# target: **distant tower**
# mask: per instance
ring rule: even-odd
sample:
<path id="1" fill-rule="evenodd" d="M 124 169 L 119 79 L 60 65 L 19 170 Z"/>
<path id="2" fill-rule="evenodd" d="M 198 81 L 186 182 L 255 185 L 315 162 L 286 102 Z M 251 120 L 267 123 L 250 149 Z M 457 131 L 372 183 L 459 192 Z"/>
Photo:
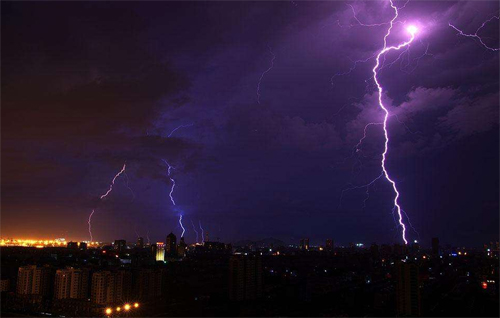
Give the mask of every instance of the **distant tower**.
<path id="1" fill-rule="evenodd" d="M 162 242 L 157 242 L 156 245 L 156 261 L 164 261 L 165 259 L 165 244 Z"/>
<path id="2" fill-rule="evenodd" d="M 415 317 L 420 316 L 420 301 L 419 278 L 419 269 L 417 265 L 403 262 L 399 262 L 396 267 L 397 271 L 397 312 L 398 316 L 406 316 Z"/>
<path id="3" fill-rule="evenodd" d="M 120 239 L 122 240 L 115 240 L 114 245 L 114 249 L 120 252 L 122 252 L 126 247 L 126 240 Z"/>
<path id="4" fill-rule="evenodd" d="M 309 250 L 309 238 L 304 238 L 300 240 L 300 246 L 301 250 Z"/>
<path id="5" fill-rule="evenodd" d="M 136 247 L 141 248 L 145 247 L 144 246 L 144 241 L 143 237 L 138 237 L 136 244 Z"/>
<path id="6" fill-rule="evenodd" d="M 174 234 L 171 232 L 166 238 L 166 252 L 167 256 L 174 257 L 177 255 L 177 243 L 175 234 Z"/>

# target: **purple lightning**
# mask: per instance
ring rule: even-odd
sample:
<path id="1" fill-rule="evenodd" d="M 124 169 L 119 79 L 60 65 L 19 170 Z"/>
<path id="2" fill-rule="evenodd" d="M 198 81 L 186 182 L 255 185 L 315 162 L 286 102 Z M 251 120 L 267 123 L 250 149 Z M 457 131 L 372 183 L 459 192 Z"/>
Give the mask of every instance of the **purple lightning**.
<path id="1" fill-rule="evenodd" d="M 457 31 L 459 35 L 476 39 L 479 41 L 482 46 L 489 50 L 494 51 L 499 51 L 500 49 L 500 48 L 494 48 L 490 47 L 486 44 L 483 41 L 479 34 L 478 34 L 483 27 L 488 23 L 494 19 L 499 20 L 499 16 L 494 16 L 489 19 L 483 22 L 481 26 L 476 30 L 474 34 L 467 34 L 450 23 L 448 25 Z"/>
<path id="2" fill-rule="evenodd" d="M 164 159 L 161 160 L 168 166 L 167 170 L 168 176 L 172 183 L 172 185 L 171 189 L 169 193 L 169 196 L 173 205 L 175 206 L 176 204 L 174 199 L 173 196 L 174 189 L 176 184 L 175 181 L 176 180 L 171 177 L 171 170 L 176 168 L 172 166 Z"/>
<path id="3" fill-rule="evenodd" d="M 181 238 L 184 237 L 185 229 L 182 222 L 183 216 L 181 215 L 183 214 L 179 215 L 179 223 L 182 229 Z"/>
<path id="4" fill-rule="evenodd" d="M 196 243 L 198 243 L 199 239 L 199 235 L 198 231 L 197 231 L 193 221 L 192 219 L 191 221 L 193 229 L 196 234 Z"/>
<path id="5" fill-rule="evenodd" d="M 108 189 L 104 194 L 100 196 L 100 200 L 102 200 L 108 196 L 112 191 L 116 180 L 119 176 L 125 172 L 126 166 L 126 161 L 123 165 L 122 169 L 116 174 L 112 180 L 110 185 Z M 92 231 L 91 228 L 91 221 L 92 217 L 95 212 L 95 210 L 94 208 L 89 216 L 88 223 L 88 228 L 90 237 L 90 241 L 93 241 Z"/>
<path id="6" fill-rule="evenodd" d="M 90 236 L 90 242 L 94 241 L 93 240 L 92 232 L 91 227 L 91 221 L 92 217 L 95 212 L 95 210 L 94 208 L 89 216 L 88 221 L 88 229 Z"/>
<path id="7" fill-rule="evenodd" d="M 264 76 L 267 73 L 274 67 L 274 62 L 276 57 L 272 50 L 270 46 L 268 46 L 269 52 L 270 53 L 272 57 L 269 68 L 262 73 L 259 79 L 257 86 L 257 91 L 256 93 L 257 97 L 257 101 L 260 105 L 260 86 Z"/>
<path id="8" fill-rule="evenodd" d="M 387 128 L 387 122 L 390 115 L 388 110 L 384 105 L 382 100 L 383 90 L 378 78 L 378 71 L 380 64 L 380 58 L 386 53 L 392 50 L 398 51 L 402 48 L 406 47 L 412 43 L 418 30 L 416 26 L 411 25 L 406 29 L 410 35 L 410 39 L 396 46 L 387 46 L 387 39 L 391 32 L 394 22 L 398 17 L 398 8 L 393 4 L 392 0 L 390 0 L 390 5 L 394 10 L 395 14 L 384 37 L 384 45 L 382 50 L 378 54 L 376 58 L 376 63 L 372 71 L 374 80 L 378 90 L 378 102 L 379 106 L 385 113 L 383 124 L 384 136 L 385 137 L 384 150 L 381 163 L 383 173 L 385 177 L 391 184 L 395 193 L 394 201 L 394 205 L 398 215 L 398 222 L 402 229 L 402 238 L 406 245 L 408 243 L 406 237 L 406 227 L 403 221 L 402 210 L 398 201 L 400 194 L 397 188 L 395 181 L 391 179 L 385 165 L 388 151 L 389 136 Z"/>
<path id="9" fill-rule="evenodd" d="M 182 128 L 191 127 L 195 124 L 194 123 L 190 123 L 192 124 L 181 125 L 173 129 L 168 136 L 169 139 L 177 130 L 178 130 Z"/>
<path id="10" fill-rule="evenodd" d="M 201 230 L 201 233 L 202 243 L 206 242 L 205 241 L 204 230 L 201 225 L 201 221 L 199 221 L 199 226 Z"/>
<path id="11" fill-rule="evenodd" d="M 126 164 L 125 162 L 121 170 L 116 174 L 112 180 L 112 181 L 108 190 L 102 195 L 100 197 L 101 200 L 105 198 L 113 189 L 114 183 L 115 185 L 115 180 L 123 173 L 124 173 L 126 168 Z"/>

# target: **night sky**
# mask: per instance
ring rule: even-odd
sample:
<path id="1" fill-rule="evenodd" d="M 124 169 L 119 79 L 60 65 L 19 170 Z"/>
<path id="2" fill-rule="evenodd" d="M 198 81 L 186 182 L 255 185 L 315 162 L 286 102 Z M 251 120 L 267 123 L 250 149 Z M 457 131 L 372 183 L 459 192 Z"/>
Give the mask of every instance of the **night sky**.
<path id="1" fill-rule="evenodd" d="M 388 2 L 281 2 L 85 2 L 2 2 L 2 123 L 1 237 L 89 239 L 87 220 L 92 209 L 96 209 L 92 222 L 94 240 L 108 241 L 120 238 L 135 240 L 138 235 L 161 241 L 171 231 L 180 236 L 178 217 L 182 213 L 188 244 L 196 239 L 191 223 L 201 223 L 210 238 L 228 242 L 275 237 L 291 244 L 306 236 L 315 244 L 331 237 L 340 244 L 355 242 L 402 243 L 401 236 L 392 213 L 393 190 L 384 178 L 371 185 L 367 201 L 366 189 L 343 190 L 368 183 L 379 175 L 383 136 L 380 124 L 367 127 L 367 136 L 358 150 L 354 150 L 367 123 L 383 121 L 371 72 L 393 13 Z M 388 53 L 380 77 L 386 93 L 383 98 L 390 110 L 388 168 L 401 193 L 401 204 L 412 222 L 407 236 L 429 246 L 431 237 L 438 236 L 443 244 L 477 246 L 499 238 L 499 54 L 482 46 L 476 39 L 459 36 L 448 22 L 471 34 L 486 20 L 499 14 L 499 2 L 410 1 L 402 10 L 388 42 L 391 46 L 407 39 L 406 26 L 411 23 L 420 27 L 415 40 L 404 54 Z M 499 20 L 494 18 L 479 33 L 488 46 L 499 48 Z M 109 197 L 99 200 L 126 161 L 126 175 L 119 176 Z M 168 196 L 172 185 L 163 158 L 173 166 L 175 208 Z M 358 24 L 349 3 L 362 24 L 383 24 L 371 27 Z"/>

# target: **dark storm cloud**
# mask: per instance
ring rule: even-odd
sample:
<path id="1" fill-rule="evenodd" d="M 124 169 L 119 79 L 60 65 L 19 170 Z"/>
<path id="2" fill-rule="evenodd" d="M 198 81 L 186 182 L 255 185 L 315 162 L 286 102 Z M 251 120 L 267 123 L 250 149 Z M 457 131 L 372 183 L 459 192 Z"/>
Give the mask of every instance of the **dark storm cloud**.
<path id="1" fill-rule="evenodd" d="M 163 159 L 175 166 L 176 198 L 188 221 L 201 219 L 210 231 L 227 240 L 278 235 L 287 240 L 307 235 L 312 238 L 335 236 L 338 241 L 358 240 L 391 242 L 399 241 L 390 212 L 391 189 L 384 181 L 374 186 L 364 209 L 365 189 L 348 191 L 339 205 L 340 193 L 349 185 L 363 185 L 379 175 L 383 140 L 380 125 L 370 126 L 360 152 L 353 151 L 368 123 L 379 123 L 382 119 L 371 75 L 374 54 L 381 46 L 387 24 L 376 27 L 361 27 L 346 2 L 300 2 L 297 7 L 286 2 L 256 2 L 50 3 L 2 3 L 2 169 L 3 221 L 11 223 L 16 212 L 52 219 L 69 216 L 59 227 L 72 227 L 75 237 L 85 236 L 88 210 L 98 204 L 101 210 L 96 219 L 96 233 L 108 239 L 133 233 L 134 222 L 158 237 L 175 228 L 179 211 L 174 211 L 168 196 L 171 186 Z M 386 90 L 384 102 L 396 116 L 390 118 L 391 149 L 387 164 L 400 185 L 403 205 L 423 238 L 442 234 L 442 241 L 478 242 L 499 232 L 491 228 L 480 237 L 463 227 L 477 205 L 490 224 L 497 211 L 498 180 L 486 177 L 480 180 L 467 167 L 476 166 L 481 175 L 496 175 L 498 156 L 490 148 L 498 142 L 498 54 L 486 50 L 472 39 L 457 36 L 448 21 L 471 33 L 486 19 L 498 12 L 498 2 L 410 1 L 401 12 L 389 42 L 394 43 L 407 38 L 403 23 L 418 23 L 422 31 L 409 51 L 393 64 L 399 54 L 389 54 L 380 78 Z M 367 24 L 386 23 L 393 15 L 387 2 L 351 2 L 359 20 Z M 108 202 L 93 202 L 126 160 L 129 185 L 136 195 L 134 200 L 121 178 Z M 484 35 L 491 45 L 498 45 L 498 22 L 484 29 Z M 261 104 L 256 103 L 257 83 L 271 62 L 268 45 L 275 56 L 273 68 L 263 76 L 260 84 Z M 334 76 L 348 71 L 357 59 L 367 59 L 347 75 Z M 190 124 L 170 137 L 166 138 L 175 127 Z M 118 218 L 123 227 L 106 228 Z M 465 233 L 459 237 L 446 228 Z"/>

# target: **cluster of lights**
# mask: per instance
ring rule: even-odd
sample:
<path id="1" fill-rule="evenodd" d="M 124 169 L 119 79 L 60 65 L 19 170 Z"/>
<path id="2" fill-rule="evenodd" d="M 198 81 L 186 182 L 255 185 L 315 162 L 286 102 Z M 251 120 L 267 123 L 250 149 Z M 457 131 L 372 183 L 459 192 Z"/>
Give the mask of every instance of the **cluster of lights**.
<path id="1" fill-rule="evenodd" d="M 118 314 L 119 313 L 123 310 L 127 312 L 134 308 L 136 309 L 139 308 L 139 302 L 138 304 L 137 302 L 132 305 L 131 305 L 127 303 L 121 307 L 119 306 L 115 308 L 115 310 Z M 105 309 L 105 313 L 108 317 L 109 316 L 114 312 L 113 309 L 114 308 L 109 307 Z"/>
<path id="2" fill-rule="evenodd" d="M 32 247 L 40 248 L 49 247 L 59 247 L 66 246 L 68 242 L 63 238 L 59 238 L 52 240 L 46 240 L 24 239 L 0 239 L 0 246 L 11 246 Z M 89 246 L 97 246 L 101 243 L 97 242 L 85 242 Z"/>

